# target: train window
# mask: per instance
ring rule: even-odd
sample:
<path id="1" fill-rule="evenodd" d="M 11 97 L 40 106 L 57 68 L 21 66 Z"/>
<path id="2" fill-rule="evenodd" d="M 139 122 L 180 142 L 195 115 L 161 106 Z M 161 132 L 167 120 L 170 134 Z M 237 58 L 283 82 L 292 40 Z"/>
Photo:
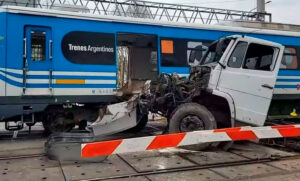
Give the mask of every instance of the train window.
<path id="1" fill-rule="evenodd" d="M 290 47 L 286 47 L 284 51 L 284 54 L 281 62 L 280 69 L 298 69 L 298 59 L 296 51 L 296 48 Z"/>
<path id="2" fill-rule="evenodd" d="M 176 39 L 165 38 L 161 39 L 161 62 L 162 66 L 177 67 L 184 67 L 188 66 L 186 60 L 187 54 L 186 50 L 187 50 L 186 40 L 182 39 Z M 172 45 L 173 47 L 170 46 Z"/>
<path id="3" fill-rule="evenodd" d="M 186 67 L 193 64 L 197 64 L 206 51 L 210 41 L 194 40 L 185 39 L 171 38 L 161 38 L 161 64 L 162 66 L 175 67 Z"/>
<path id="4" fill-rule="evenodd" d="M 243 68 L 246 69 L 258 70 L 265 71 L 269 71 L 273 70 L 274 66 L 275 65 L 273 61 L 274 49 L 273 47 L 257 44 L 251 43 L 253 44 L 250 44 L 247 51 Z"/>
<path id="5" fill-rule="evenodd" d="M 42 31 L 31 31 L 31 60 L 36 61 L 41 61 L 45 60 L 46 54 L 46 32 Z"/>
<path id="6" fill-rule="evenodd" d="M 188 41 L 187 46 L 187 56 L 188 64 L 192 66 L 198 65 L 202 57 L 205 53 L 207 51 L 208 47 L 207 43 L 195 41 Z"/>
<path id="7" fill-rule="evenodd" d="M 228 66 L 234 68 L 240 68 L 245 57 L 246 52 L 248 45 L 248 43 L 246 42 L 238 42 L 237 47 L 236 45 L 235 49 L 231 55 L 228 62 Z"/>

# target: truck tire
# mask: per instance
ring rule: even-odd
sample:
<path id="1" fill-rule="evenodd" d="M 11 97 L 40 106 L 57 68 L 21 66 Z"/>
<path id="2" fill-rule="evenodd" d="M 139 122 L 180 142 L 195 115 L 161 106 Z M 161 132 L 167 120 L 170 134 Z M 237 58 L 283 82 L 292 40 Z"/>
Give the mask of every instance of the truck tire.
<path id="1" fill-rule="evenodd" d="M 186 103 L 181 105 L 176 109 L 173 112 L 169 122 L 169 133 L 176 133 L 193 131 L 202 130 L 208 130 L 215 129 L 216 127 L 216 122 L 214 117 L 210 111 L 205 107 L 199 104 L 195 103 Z M 205 143 L 196 145 L 188 146 L 184 146 L 184 148 L 188 149 L 199 150 L 203 150 L 210 146 L 210 143 Z"/>

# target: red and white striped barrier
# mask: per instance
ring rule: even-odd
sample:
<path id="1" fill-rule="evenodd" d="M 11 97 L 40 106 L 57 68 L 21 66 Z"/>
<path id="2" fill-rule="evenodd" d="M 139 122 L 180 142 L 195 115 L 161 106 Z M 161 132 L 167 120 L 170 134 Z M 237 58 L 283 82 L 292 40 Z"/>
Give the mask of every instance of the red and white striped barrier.
<path id="1" fill-rule="evenodd" d="M 197 144 L 202 143 L 217 142 L 230 141 L 249 140 L 253 140 L 271 138 L 294 137 L 300 136 L 300 125 L 282 125 L 278 126 L 252 127 L 240 127 L 221 129 L 210 130 L 179 133 L 135 138 L 124 139 L 120 139 L 108 141 L 95 142 L 91 143 L 81 144 L 81 157 L 85 158 L 101 156 L 106 156 L 114 154 L 142 151 L 182 146 Z"/>

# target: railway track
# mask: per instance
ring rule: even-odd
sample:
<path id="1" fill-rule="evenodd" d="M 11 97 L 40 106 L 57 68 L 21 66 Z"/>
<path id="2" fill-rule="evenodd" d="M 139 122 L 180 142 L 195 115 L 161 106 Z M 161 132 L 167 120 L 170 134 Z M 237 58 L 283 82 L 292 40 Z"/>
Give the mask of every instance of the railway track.
<path id="1" fill-rule="evenodd" d="M 5 138 L 0 141 L 0 174 L 1 180 L 20 180 L 24 181 L 33 179 L 38 180 L 86 180 L 90 181 L 97 180 L 151 180 L 155 181 L 166 180 L 195 180 L 196 177 L 199 180 L 245 180 L 251 178 L 265 178 L 279 175 L 278 178 L 286 176 L 285 180 L 295 180 L 295 176 L 300 170 L 300 154 L 293 152 L 289 149 L 274 148 L 257 143 L 248 142 L 244 142 L 236 144 L 228 151 L 224 151 L 218 148 L 213 148 L 210 150 L 203 152 L 178 148 L 114 155 L 102 162 L 78 162 L 54 161 L 47 158 L 44 151 L 44 146 L 45 138 L 37 138 L 42 132 L 37 131 L 36 134 L 30 135 L 22 134 L 18 139 Z M 158 132 L 161 125 L 157 126 L 151 126 L 146 129 L 144 134 L 155 131 Z"/>
<path id="2" fill-rule="evenodd" d="M 213 171 L 217 169 L 231 168 L 235 168 L 248 166 L 251 167 L 255 166 L 263 168 L 267 166 L 269 170 L 265 171 L 271 173 L 264 173 L 265 175 L 272 173 L 272 169 L 283 171 L 283 170 L 277 168 L 269 165 L 269 163 L 299 159 L 300 159 L 300 155 L 281 154 L 283 155 L 272 154 L 272 153 L 259 156 L 256 156 L 249 154 L 250 149 L 246 148 L 244 150 L 244 144 L 239 147 L 243 149 L 242 153 L 238 152 L 239 149 L 231 151 L 224 153 L 223 151 L 219 151 L 215 152 L 222 158 L 222 155 L 232 157 L 232 159 L 225 159 L 215 160 L 209 156 L 204 159 L 208 162 L 202 164 L 201 161 L 192 159 L 189 154 L 195 154 L 200 157 L 204 155 L 199 155 L 199 152 L 190 152 L 188 151 L 183 153 L 179 152 L 169 153 L 168 151 L 153 157 L 146 154 L 148 153 L 136 153 L 130 156 L 126 155 L 116 155 L 116 158 L 126 164 L 127 167 L 133 169 L 135 173 L 129 173 L 105 176 L 94 177 L 88 178 L 89 173 L 85 173 L 83 169 L 81 174 L 85 174 L 88 176 L 85 178 L 76 178 L 71 180 L 86 180 L 90 181 L 99 180 L 118 180 L 125 179 L 131 180 L 135 178 L 146 178 L 146 180 L 156 180 L 155 177 L 159 177 L 162 175 L 172 175 L 180 173 L 187 173 L 192 172 L 199 173 L 195 175 L 197 175 L 203 171 L 211 170 L 215 173 L 213 174 L 229 179 L 227 176 L 217 171 Z M 160 157 L 171 158 L 173 154 L 177 155 L 179 159 L 174 162 L 170 161 L 167 161 L 170 165 L 165 168 L 160 167 L 147 168 L 149 165 L 138 167 L 138 163 L 131 160 L 139 161 L 139 158 L 141 162 L 146 163 L 147 158 L 151 160 L 151 159 L 155 159 L 156 156 Z M 260 145 L 250 143 L 251 147 L 260 146 Z M 186 161 L 192 163 L 191 165 L 182 164 Z M 205 154 L 211 154 L 211 152 L 205 152 Z M 152 160 L 147 164 L 152 164 Z M 241 172 L 240 174 L 246 174 Z M 158 180 L 164 180 L 163 178 Z M 247 176 L 243 178 L 248 178 Z M 69 180 L 68 178 L 65 180 Z"/>
<path id="3" fill-rule="evenodd" d="M 154 151 L 130 153 L 130 154 L 113 155 L 103 162 L 60 162 L 47 159 L 44 152 L 29 154 L 13 154 L 14 151 L 27 149 L 33 146 L 43 148 L 43 142 L 41 141 L 36 145 L 34 140 L 29 141 L 21 147 L 16 146 L 24 141 L 20 140 L 15 141 L 6 141 L 5 145 L 12 148 L 17 147 L 16 149 L 10 149 L 11 155 L 9 156 L 2 155 L 3 152 L 0 148 L 0 175 L 3 180 L 17 180 L 23 177 L 27 180 L 34 178 L 37 180 L 89 180 L 87 181 L 99 180 L 166 180 L 166 178 L 181 178 L 182 174 L 189 181 L 189 177 L 185 175 L 190 173 L 204 180 L 232 179 L 230 174 L 236 174 L 236 178 L 242 180 L 254 176 L 254 177 L 269 176 L 280 173 L 289 174 L 294 174 L 294 171 L 286 170 L 282 167 L 272 165 L 273 163 L 286 162 L 298 160 L 300 164 L 300 155 L 297 153 L 291 153 L 252 143 L 246 143 L 236 144 L 232 150 L 226 152 L 215 148 L 206 152 L 202 152 L 177 148 Z M 223 170 L 230 168 L 234 171 L 229 171 L 224 173 Z M 249 169 L 253 172 L 249 176 Z"/>
<path id="4" fill-rule="evenodd" d="M 42 154 L 37 154 L 23 155 L 11 156 L 5 157 L 1 157 L 0 155 L 0 161 L 7 160 L 17 159 L 28 158 L 32 158 L 46 156 L 46 154 L 44 153 L 40 153 Z"/>
<path id="5" fill-rule="evenodd" d="M 18 133 L 17 137 L 14 137 L 13 133 L 5 132 L 0 132 L 0 141 L 11 140 L 31 140 L 43 138 L 47 138 L 46 137 L 43 133 L 43 131 L 35 131 L 29 134 L 27 133 L 29 132 L 24 132 Z"/>
<path id="6" fill-rule="evenodd" d="M 261 163 L 265 163 L 270 162 L 276 160 L 283 159 L 281 158 L 275 158 L 277 159 L 271 158 L 263 158 L 263 159 L 256 160 L 258 159 L 252 159 L 245 161 L 239 161 L 224 163 L 213 164 L 207 165 L 201 165 L 186 167 L 177 168 L 171 169 L 167 169 L 155 171 L 149 171 L 141 172 L 134 174 L 124 175 L 108 177 L 103 177 L 89 179 L 85 179 L 88 181 L 105 180 L 121 179 L 143 176 L 159 174 L 163 174 L 177 172 L 181 172 L 194 170 L 207 169 L 223 167 L 237 166 L 242 165 L 252 164 Z M 126 164 L 130 165 L 129 163 Z"/>

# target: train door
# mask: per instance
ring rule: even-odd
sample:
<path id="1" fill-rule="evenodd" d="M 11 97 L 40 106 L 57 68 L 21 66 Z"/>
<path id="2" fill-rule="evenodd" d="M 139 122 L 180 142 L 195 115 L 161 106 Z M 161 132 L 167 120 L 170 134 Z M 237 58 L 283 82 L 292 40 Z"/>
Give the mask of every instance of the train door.
<path id="1" fill-rule="evenodd" d="M 52 92 L 52 42 L 51 29 L 47 27 L 25 27 L 24 44 L 24 51 L 23 74 L 23 95 L 50 95 Z"/>
<path id="2" fill-rule="evenodd" d="M 124 93 L 129 93 L 129 94 L 140 91 L 144 84 L 148 80 L 155 80 L 158 74 L 157 51 L 157 36 L 155 35 L 142 34 L 124 33 L 117 33 L 118 57 L 118 86 L 120 90 Z"/>

